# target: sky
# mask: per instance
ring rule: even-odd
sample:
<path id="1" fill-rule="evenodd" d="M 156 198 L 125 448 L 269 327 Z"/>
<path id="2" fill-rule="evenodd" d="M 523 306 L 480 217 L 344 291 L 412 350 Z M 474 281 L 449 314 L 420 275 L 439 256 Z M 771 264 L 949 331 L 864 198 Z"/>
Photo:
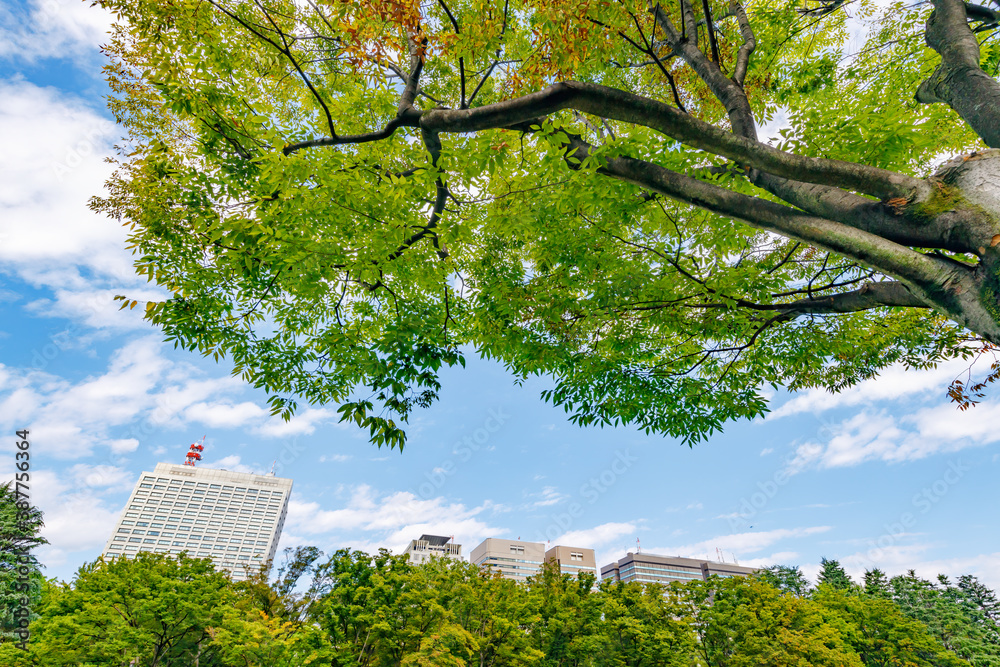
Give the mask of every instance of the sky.
<path id="1" fill-rule="evenodd" d="M 339 423 L 335 406 L 306 406 L 288 423 L 268 416 L 265 395 L 231 376 L 229 366 L 174 348 L 135 311 L 120 311 L 113 297 L 122 293 L 140 301 L 164 296 L 133 274 L 121 222 L 97 215 L 86 207 L 111 172 L 105 158 L 124 136 L 105 107 L 100 50 L 110 19 L 86 2 L 57 0 L 3 1 L 0 11 L 0 409 L 0 481 L 14 476 L 15 430 L 30 430 L 31 500 L 44 511 L 48 545 L 36 551 L 48 576 L 70 581 L 80 565 L 97 558 L 138 476 L 161 462 L 180 463 L 189 444 L 205 437 L 204 466 L 259 473 L 272 470 L 295 481 L 280 549 L 313 544 L 328 553 L 340 548 L 400 550 L 424 533 L 454 536 L 466 555 L 487 536 L 594 548 L 600 568 L 634 550 L 755 565 L 794 564 L 814 578 L 822 558 L 839 559 L 855 577 L 875 566 L 895 575 L 914 568 L 920 576 L 974 574 L 994 588 L 1000 587 L 1000 534 L 997 530 L 995 483 L 1000 465 L 1000 403 L 995 395 L 963 413 L 947 400 L 946 388 L 967 366 L 956 362 L 923 373 L 895 369 L 835 396 L 822 391 L 776 394 L 767 418 L 737 423 L 693 448 L 628 428 L 580 429 L 538 395 L 549 386 L 543 378 L 518 386 L 501 366 L 470 357 L 467 369 L 445 370 L 440 402 L 413 415 L 404 452 L 373 447 L 361 431 Z"/>

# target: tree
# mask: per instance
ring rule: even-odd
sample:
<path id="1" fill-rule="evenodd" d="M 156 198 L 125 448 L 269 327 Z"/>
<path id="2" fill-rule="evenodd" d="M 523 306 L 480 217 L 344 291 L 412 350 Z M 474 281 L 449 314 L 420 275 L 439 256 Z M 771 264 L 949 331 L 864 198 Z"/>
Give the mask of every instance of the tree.
<path id="1" fill-rule="evenodd" d="M 664 589 L 660 584 L 643 585 L 637 582 L 602 582 L 601 590 L 603 622 L 601 632 L 604 648 L 594 652 L 598 659 L 597 664 L 610 665 L 627 665 L 631 667 L 678 667 L 693 664 L 696 654 L 695 614 L 687 596 L 676 587 Z"/>
<path id="2" fill-rule="evenodd" d="M 857 586 L 837 560 L 829 560 L 822 557 L 820 570 L 817 583 L 838 590 L 851 590 L 856 588 Z"/>
<path id="3" fill-rule="evenodd" d="M 34 610 L 37 606 L 44 580 L 41 573 L 41 565 L 31 550 L 49 542 L 39 534 L 44 525 L 42 512 L 16 493 L 16 489 L 12 483 L 0 484 L 0 645 L 7 640 L 18 642 L 20 637 L 14 634 L 21 620 L 28 621 L 35 617 Z M 18 616 L 26 611 L 29 616 Z"/>
<path id="4" fill-rule="evenodd" d="M 758 578 L 783 592 L 789 593 L 801 597 L 806 596 L 810 590 L 809 582 L 798 567 L 776 565 L 763 568 L 753 575 Z"/>
<path id="5" fill-rule="evenodd" d="M 988 599 L 990 591 L 984 587 L 976 596 L 969 596 L 969 588 L 955 587 L 944 577 L 939 578 L 938 584 L 919 578 L 912 569 L 907 575 L 894 577 L 890 581 L 892 599 L 904 614 L 923 623 L 931 634 L 946 648 L 975 667 L 1000 667 L 1000 636 L 997 632 L 997 627 L 980 606 L 977 600 Z M 963 577 L 960 581 L 964 580 L 971 583 L 971 579 Z"/>
<path id="6" fill-rule="evenodd" d="M 863 579 L 863 588 L 865 593 L 874 597 L 889 598 L 891 594 L 891 590 L 889 584 L 889 580 L 883 571 L 878 568 L 874 568 L 865 572 Z"/>
<path id="7" fill-rule="evenodd" d="M 769 584 L 754 577 L 746 578 L 735 577 L 726 579 L 713 578 L 706 582 L 689 582 L 683 586 L 692 602 L 699 649 L 706 664 L 715 667 L 749 667 L 753 665 L 773 665 L 861 667 L 862 663 L 846 639 L 843 630 L 825 619 L 820 607 L 811 600 L 780 592 Z"/>
<path id="8" fill-rule="evenodd" d="M 211 560 L 142 552 L 133 558 L 101 559 L 81 567 L 72 583 L 49 587 L 37 620 L 32 626 L 33 648 L 46 665 L 74 665 L 82 663 L 176 667 L 194 665 L 210 667 L 215 663 L 209 628 L 220 626 L 224 610 L 235 600 L 228 577 L 215 571 Z"/>
<path id="9" fill-rule="evenodd" d="M 905 616 L 897 605 L 889 600 L 823 585 L 812 598 L 825 612 L 832 612 L 836 618 L 827 620 L 832 624 L 837 623 L 843 635 L 866 667 L 888 667 L 898 665 L 915 665 L 932 667 L 960 667 L 968 664 L 948 651 L 928 630 L 925 625 Z"/>
<path id="10" fill-rule="evenodd" d="M 361 0 L 351 3 L 215 0 L 203 3 L 100 0 L 121 21 L 107 46 L 112 110 L 130 136 L 117 172 L 93 207 L 128 224 L 138 272 L 171 293 L 166 301 L 145 303 L 145 316 L 175 344 L 234 361 L 234 372 L 269 393 L 272 410 L 289 417 L 299 400 L 340 404 L 343 417 L 369 429 L 374 443 L 403 447 L 406 416 L 437 398 L 440 368 L 464 362 L 463 350 L 501 360 L 518 377 L 547 373 L 555 385 L 543 395 L 583 425 L 626 423 L 696 442 L 732 419 L 756 416 L 768 409 L 762 385 L 839 390 L 896 363 L 923 369 L 955 356 L 971 358 L 1000 342 L 1000 208 L 995 189 L 1000 147 L 1000 85 L 991 75 L 1000 58 L 995 9 L 954 0 L 878 6 L 871 0 L 802 7 L 801 0 L 658 2 L 643 0 Z M 846 54 L 847 6 L 867 21 L 869 40 L 862 51 Z M 983 379 L 955 383 L 952 396 L 966 408 L 1000 372 L 996 365 Z M 776 146 L 765 142 L 760 126 L 784 109 L 790 123 Z M 967 153 L 933 171 L 941 155 Z"/>
<path id="11" fill-rule="evenodd" d="M 578 578 L 562 572 L 556 559 L 544 562 L 541 570 L 530 579 L 530 594 L 538 608 L 538 617 L 532 628 L 533 642 L 539 653 L 545 655 L 547 665 L 563 665 L 567 667 L 590 664 L 603 646 L 600 636 L 601 616 L 601 596 L 592 592 L 596 578 L 594 574 L 583 572 Z"/>

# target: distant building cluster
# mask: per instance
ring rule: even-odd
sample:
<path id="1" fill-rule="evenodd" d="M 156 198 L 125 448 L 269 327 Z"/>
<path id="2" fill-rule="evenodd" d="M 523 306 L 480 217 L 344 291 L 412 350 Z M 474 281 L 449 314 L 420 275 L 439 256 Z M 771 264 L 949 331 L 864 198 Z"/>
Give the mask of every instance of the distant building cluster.
<path id="1" fill-rule="evenodd" d="M 229 571 L 237 581 L 274 558 L 286 516 L 292 484 L 291 479 L 195 467 L 195 461 L 200 459 L 200 445 L 194 445 L 183 465 L 157 464 L 154 471 L 142 473 L 104 549 L 104 557 L 130 557 L 140 552 L 173 553 L 187 552 L 192 557 L 211 558 L 218 569 Z M 594 549 L 561 544 L 547 548 L 544 543 L 489 537 L 471 551 L 470 562 L 514 581 L 524 581 L 538 574 L 545 563 L 554 562 L 561 573 L 577 577 L 585 573 L 598 575 Z M 706 560 L 629 552 L 623 559 L 600 568 L 600 578 L 616 581 L 665 584 L 718 577 L 747 576 L 757 569 Z M 455 543 L 454 537 L 425 534 L 411 541 L 404 551 L 412 564 L 422 565 L 435 558 L 463 560 L 462 545 Z"/>
<path id="2" fill-rule="evenodd" d="M 487 538 L 471 551 L 470 560 L 474 565 L 494 571 L 509 579 L 523 581 L 538 574 L 545 562 L 555 562 L 560 572 L 576 577 L 583 573 L 598 575 L 594 549 L 581 547 L 558 545 L 546 549 L 543 543 L 497 538 Z M 729 577 L 750 575 L 758 569 L 734 564 L 680 557 L 672 557 L 643 553 L 628 553 L 623 559 L 600 568 L 600 578 L 614 581 L 668 584 L 675 581 L 707 580 L 710 576 Z M 454 543 L 453 538 L 426 534 L 416 540 L 412 540 L 404 553 L 410 555 L 410 563 L 423 564 L 435 557 L 462 560 L 462 545 Z"/>

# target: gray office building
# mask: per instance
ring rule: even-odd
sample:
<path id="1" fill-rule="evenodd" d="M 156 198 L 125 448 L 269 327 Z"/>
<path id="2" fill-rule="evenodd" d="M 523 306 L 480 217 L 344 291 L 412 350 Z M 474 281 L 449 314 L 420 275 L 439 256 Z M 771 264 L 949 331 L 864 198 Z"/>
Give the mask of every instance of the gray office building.
<path id="1" fill-rule="evenodd" d="M 706 580 L 711 576 L 728 577 L 749 575 L 757 571 L 757 568 L 690 558 L 664 556 L 642 553 L 628 553 L 624 558 L 601 568 L 601 579 L 610 579 L 614 581 L 668 584 L 672 582 L 685 582 L 695 580 Z"/>
<path id="2" fill-rule="evenodd" d="M 545 549 L 542 543 L 494 538 L 488 538 L 472 550 L 470 557 L 471 563 L 484 568 L 489 568 L 507 578 L 519 581 L 523 581 L 539 572 L 545 559 Z"/>
<path id="3" fill-rule="evenodd" d="M 589 573 L 597 576 L 596 560 L 594 550 L 585 548 L 558 545 L 546 550 L 544 560 L 547 562 L 554 561 L 559 568 L 560 572 L 564 574 L 569 574 L 575 578 L 584 573 Z"/>

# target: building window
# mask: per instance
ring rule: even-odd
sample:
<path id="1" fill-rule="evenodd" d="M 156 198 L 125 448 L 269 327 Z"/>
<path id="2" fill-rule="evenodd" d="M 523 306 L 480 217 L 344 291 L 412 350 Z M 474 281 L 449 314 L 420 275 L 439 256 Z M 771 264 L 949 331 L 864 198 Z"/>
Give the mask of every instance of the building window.
<path id="1" fill-rule="evenodd" d="M 583 559 L 583 554 L 578 552 L 571 552 L 570 556 L 572 561 L 582 561 Z"/>

